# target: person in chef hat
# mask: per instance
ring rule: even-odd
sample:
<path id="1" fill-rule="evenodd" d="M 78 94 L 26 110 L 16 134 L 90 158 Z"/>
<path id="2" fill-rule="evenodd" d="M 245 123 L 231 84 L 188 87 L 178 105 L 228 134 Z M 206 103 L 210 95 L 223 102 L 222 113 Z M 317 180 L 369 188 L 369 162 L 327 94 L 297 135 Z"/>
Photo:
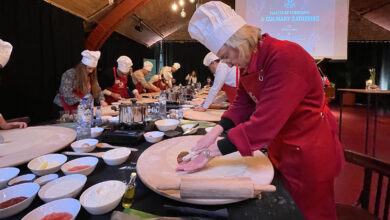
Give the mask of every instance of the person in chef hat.
<path id="1" fill-rule="evenodd" d="M 210 71 L 215 75 L 213 84 L 206 99 L 205 100 L 202 105 L 194 109 L 196 111 L 206 111 L 215 100 L 219 100 L 223 101 L 226 100 L 225 96 L 231 104 L 233 102 L 236 95 L 237 88 L 237 84 L 238 76 L 239 72 L 237 67 L 230 67 L 226 64 L 220 61 L 219 57 L 216 56 L 213 52 L 209 52 L 204 58 L 203 63 L 205 66 L 209 67 Z M 222 89 L 225 93 L 225 94 L 217 96 Z"/>
<path id="2" fill-rule="evenodd" d="M 102 106 L 107 106 L 104 96 L 98 82 L 96 68 L 101 54 L 100 51 L 96 51 L 84 50 L 81 54 L 83 59 L 74 67 L 70 69 L 63 73 L 61 80 L 59 90 L 53 101 L 57 106 L 70 113 L 77 109 L 77 107 L 83 97 L 90 93 L 93 96 L 95 103 L 99 104 Z"/>
<path id="3" fill-rule="evenodd" d="M 132 70 L 133 65 L 132 61 L 129 57 L 125 56 L 120 56 L 117 60 L 118 66 L 106 70 L 99 75 L 99 84 L 102 88 L 105 96 L 105 101 L 109 104 L 116 102 L 124 98 L 126 99 L 135 97 L 139 99 L 141 98 L 140 94 L 131 80 L 129 80 L 129 77 L 133 71 Z"/>
<path id="4" fill-rule="evenodd" d="M 173 87 L 172 86 L 173 73 L 177 71 L 182 66 L 178 63 L 176 62 L 171 66 L 165 66 L 160 70 L 159 74 L 153 76 L 149 81 L 149 83 L 153 85 L 154 87 L 151 92 L 159 90 L 165 90 Z"/>
<path id="5" fill-rule="evenodd" d="M 156 88 L 151 84 L 146 81 L 145 76 L 149 75 L 151 71 L 153 68 L 153 63 L 149 61 L 145 61 L 142 69 L 140 69 L 132 73 L 131 75 L 133 83 L 135 86 L 138 92 L 141 93 L 145 92 L 148 90 Z"/>
<path id="6" fill-rule="evenodd" d="M 278 40 L 266 34 L 262 35 L 260 29 L 249 25 L 227 5 L 219 1 L 211 1 L 199 6 L 190 20 L 188 30 L 192 38 L 196 39 L 228 65 L 242 68 L 236 97 L 227 111 L 222 115 L 221 120 L 211 131 L 198 141 L 192 151 L 202 152 L 189 162 L 180 164 L 176 170 L 192 171 L 202 168 L 211 158 L 228 154 L 237 151 L 243 156 L 253 156 L 254 152 L 262 148 L 267 148 L 268 156 L 277 171 L 284 186 L 291 195 L 306 219 L 337 219 L 336 214 L 334 196 L 334 179 L 340 172 L 344 164 L 343 149 L 338 139 L 336 121 L 326 104 L 321 78 L 314 60 L 301 46 L 292 42 Z M 227 137 L 220 140 L 216 139 L 224 131 L 228 131 Z"/>
<path id="7" fill-rule="evenodd" d="M 0 69 L 4 68 L 5 66 L 8 62 L 10 58 L 13 48 L 13 47 L 9 42 L 3 41 L 1 38 L 0 41 Z M 26 128 L 27 126 L 28 125 L 24 122 L 7 122 L 4 118 L 2 114 L 0 112 L 0 129 L 9 130 L 7 129 L 20 128 Z"/>

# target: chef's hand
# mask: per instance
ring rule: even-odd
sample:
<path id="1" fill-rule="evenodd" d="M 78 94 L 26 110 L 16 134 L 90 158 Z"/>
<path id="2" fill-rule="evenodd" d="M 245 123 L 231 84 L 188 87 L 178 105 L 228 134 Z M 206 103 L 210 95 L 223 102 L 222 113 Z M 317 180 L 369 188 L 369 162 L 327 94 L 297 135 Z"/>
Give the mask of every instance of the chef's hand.
<path id="1" fill-rule="evenodd" d="M 8 129 L 21 128 L 26 128 L 27 126 L 28 125 L 24 122 L 9 122 L 11 123 L 7 123 L 4 127 L 3 129 L 8 130 Z"/>
<path id="2" fill-rule="evenodd" d="M 209 152 L 209 156 L 208 156 L 203 152 L 202 152 L 197 156 L 186 163 L 184 162 L 180 163 L 178 167 L 177 166 L 176 171 L 195 171 L 200 169 L 206 165 L 211 159 L 217 156 L 222 156 L 221 152 L 220 152 L 216 142 L 215 142 L 208 148 Z"/>
<path id="3" fill-rule="evenodd" d="M 223 131 L 223 130 L 222 126 L 218 125 L 216 125 L 212 130 L 203 137 L 197 142 L 196 146 L 191 149 L 193 151 L 197 151 L 208 148 L 211 145 L 216 142 L 216 140 L 218 137 Z"/>
<path id="4" fill-rule="evenodd" d="M 100 100 L 100 105 L 103 107 L 108 106 L 108 103 L 102 100 L 101 102 Z"/>
<path id="5" fill-rule="evenodd" d="M 198 106 L 200 107 L 196 107 L 194 110 L 194 111 L 205 112 L 207 109 L 202 106 Z"/>
<path id="6" fill-rule="evenodd" d="M 135 97 L 137 100 L 141 100 L 142 98 L 142 97 L 138 92 L 138 91 L 134 93 L 133 93 Z"/>
<path id="7" fill-rule="evenodd" d="M 117 100 L 121 100 L 122 97 L 120 97 L 122 96 L 116 93 L 113 93 L 112 91 L 111 96 L 111 97 L 115 98 Z"/>

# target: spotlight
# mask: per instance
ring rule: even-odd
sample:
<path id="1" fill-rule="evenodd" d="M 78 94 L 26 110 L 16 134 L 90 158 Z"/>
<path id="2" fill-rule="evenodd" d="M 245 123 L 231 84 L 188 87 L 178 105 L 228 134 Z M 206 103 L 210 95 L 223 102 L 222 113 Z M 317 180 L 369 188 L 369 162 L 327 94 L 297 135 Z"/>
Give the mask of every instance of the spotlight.
<path id="1" fill-rule="evenodd" d="M 172 9 L 173 11 L 177 11 L 178 7 L 178 6 L 175 1 L 172 5 Z"/>
<path id="2" fill-rule="evenodd" d="M 194 3 L 196 1 L 194 0 L 188 0 L 191 2 L 189 3 Z"/>
<path id="3" fill-rule="evenodd" d="M 179 0 L 179 5 L 182 6 L 184 5 L 184 1 L 183 0 Z"/>
<path id="4" fill-rule="evenodd" d="M 183 8 L 180 14 L 181 16 L 181 17 L 185 18 L 186 16 L 186 12 L 184 10 L 184 8 Z"/>

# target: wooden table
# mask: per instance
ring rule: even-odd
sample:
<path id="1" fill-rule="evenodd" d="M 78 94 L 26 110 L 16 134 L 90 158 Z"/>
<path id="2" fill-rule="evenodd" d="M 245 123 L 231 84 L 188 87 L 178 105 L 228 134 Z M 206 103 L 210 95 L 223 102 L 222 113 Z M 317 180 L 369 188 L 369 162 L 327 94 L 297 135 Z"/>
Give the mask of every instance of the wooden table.
<path id="1" fill-rule="evenodd" d="M 339 127 L 339 140 L 341 141 L 342 123 L 342 119 L 343 97 L 343 93 L 346 92 L 365 94 L 367 95 L 366 116 L 366 127 L 365 131 L 366 135 L 365 140 L 365 148 L 364 153 L 368 155 L 368 151 L 369 143 L 368 145 L 369 128 L 370 108 L 371 100 L 371 96 L 375 97 L 374 98 L 375 105 L 374 106 L 374 128 L 373 137 L 372 152 L 372 156 L 375 156 L 376 152 L 375 153 L 376 145 L 376 139 L 377 117 L 377 95 L 390 95 L 390 91 L 386 90 L 377 90 L 355 89 L 350 89 L 340 88 L 342 89 L 337 89 L 340 93 L 340 106 Z"/>

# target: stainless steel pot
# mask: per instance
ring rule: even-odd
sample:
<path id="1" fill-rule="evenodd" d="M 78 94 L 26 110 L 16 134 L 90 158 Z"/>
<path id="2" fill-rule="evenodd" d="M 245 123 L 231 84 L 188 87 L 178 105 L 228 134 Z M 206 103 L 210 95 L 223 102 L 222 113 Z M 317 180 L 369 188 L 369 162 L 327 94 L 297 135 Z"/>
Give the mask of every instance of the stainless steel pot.
<path id="1" fill-rule="evenodd" d="M 147 117 L 147 105 L 143 104 L 133 103 L 123 103 L 119 105 L 119 122 L 122 124 L 130 125 L 137 124 L 141 124 L 145 122 Z"/>

